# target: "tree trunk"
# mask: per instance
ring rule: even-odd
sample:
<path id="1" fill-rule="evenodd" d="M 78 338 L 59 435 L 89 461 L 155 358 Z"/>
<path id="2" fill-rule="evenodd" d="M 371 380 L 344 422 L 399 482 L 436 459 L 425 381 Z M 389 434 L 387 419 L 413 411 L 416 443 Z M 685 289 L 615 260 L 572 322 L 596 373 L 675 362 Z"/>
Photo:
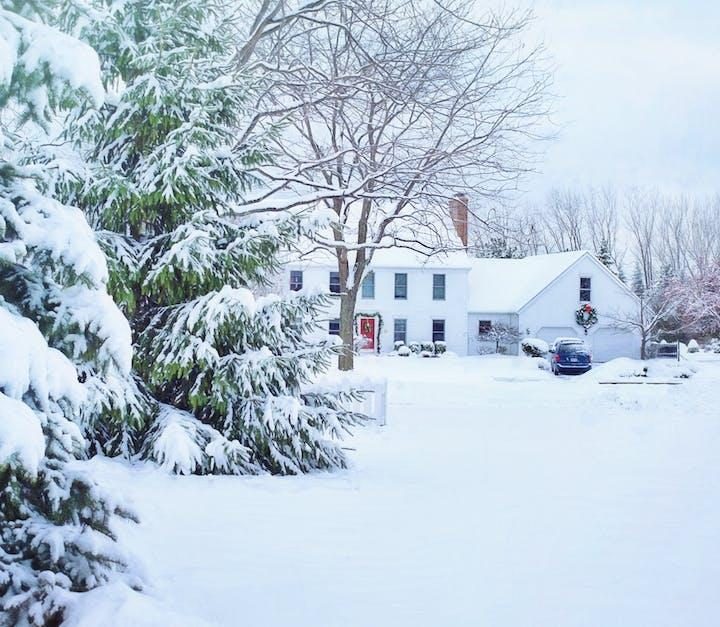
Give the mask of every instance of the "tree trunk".
<path id="1" fill-rule="evenodd" d="M 353 290 L 349 290 L 340 296 L 340 337 L 343 343 L 342 351 L 338 359 L 338 368 L 342 371 L 350 371 L 354 369 L 354 313 L 357 296 L 357 291 Z"/>
<path id="2" fill-rule="evenodd" d="M 647 351 L 646 347 L 647 343 L 647 335 L 644 331 L 641 336 L 641 360 L 646 360 L 647 356 Z"/>

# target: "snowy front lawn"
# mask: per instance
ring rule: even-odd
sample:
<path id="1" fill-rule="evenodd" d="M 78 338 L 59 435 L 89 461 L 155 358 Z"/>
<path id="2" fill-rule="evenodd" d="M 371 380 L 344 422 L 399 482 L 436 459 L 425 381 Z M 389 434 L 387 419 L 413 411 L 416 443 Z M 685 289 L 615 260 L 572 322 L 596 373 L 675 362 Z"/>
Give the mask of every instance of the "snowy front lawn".
<path id="1" fill-rule="evenodd" d="M 677 386 L 606 386 L 589 377 L 555 378 L 526 358 L 457 358 L 418 360 L 385 357 L 359 359 L 360 372 L 390 377 L 388 426 L 365 428 L 346 444 L 353 449 L 354 468 L 342 473 L 295 477 L 169 477 L 147 466 L 132 469 L 113 462 L 95 461 L 99 478 L 134 501 L 143 523 L 122 528 L 123 541 L 143 560 L 154 597 L 184 617 L 185 625 L 346 627 L 353 626 L 640 626 L 717 625 L 720 614 L 720 380 L 720 362 L 701 362 L 697 375 Z M 126 624 L 137 608 L 108 604 L 114 614 L 102 624 Z"/>

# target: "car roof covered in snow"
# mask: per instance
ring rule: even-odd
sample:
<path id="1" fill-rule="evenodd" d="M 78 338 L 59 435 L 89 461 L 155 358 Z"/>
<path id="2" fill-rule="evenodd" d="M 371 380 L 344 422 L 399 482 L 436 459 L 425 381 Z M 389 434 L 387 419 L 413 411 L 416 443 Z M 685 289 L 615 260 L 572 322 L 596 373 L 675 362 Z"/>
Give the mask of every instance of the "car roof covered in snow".
<path id="1" fill-rule="evenodd" d="M 479 258 L 471 260 L 472 266 L 469 276 L 469 311 L 484 313 L 515 313 L 541 292 L 553 281 L 584 256 L 590 254 L 586 251 L 574 251 L 572 252 L 556 253 L 526 257 L 521 259 L 507 259 Z"/>

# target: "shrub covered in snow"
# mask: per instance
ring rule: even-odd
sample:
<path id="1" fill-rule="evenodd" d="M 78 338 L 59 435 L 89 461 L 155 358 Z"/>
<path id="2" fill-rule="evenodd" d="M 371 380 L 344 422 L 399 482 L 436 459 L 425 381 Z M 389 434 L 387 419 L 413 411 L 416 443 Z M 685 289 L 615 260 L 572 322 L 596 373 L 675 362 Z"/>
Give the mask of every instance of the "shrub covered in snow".
<path id="1" fill-rule="evenodd" d="M 695 339 L 691 339 L 688 344 L 687 347 L 687 352 L 692 353 L 697 353 L 701 350 L 698 343 Z"/>
<path id="2" fill-rule="evenodd" d="M 418 341 L 413 341 L 408 343 L 408 347 L 414 354 L 418 354 L 422 351 L 421 345 Z"/>
<path id="3" fill-rule="evenodd" d="M 437 341 L 435 342 L 434 343 L 434 351 L 436 355 L 441 355 L 447 352 L 447 346 L 446 342 L 442 341 Z"/>
<path id="4" fill-rule="evenodd" d="M 394 350 L 397 351 L 402 347 L 403 347 L 405 346 L 405 342 L 401 340 L 394 342 Z"/>
<path id="5" fill-rule="evenodd" d="M 543 357 L 548 353 L 549 347 L 546 341 L 536 338 L 526 337 L 521 340 L 521 349 L 526 356 L 533 357 Z"/>
<path id="6" fill-rule="evenodd" d="M 411 355 L 413 353 L 412 352 L 408 346 L 402 345 L 397 350 L 398 357 L 399 356 L 406 357 Z"/>
<path id="7" fill-rule="evenodd" d="M 434 344 L 432 341 L 423 341 L 420 345 L 421 352 L 430 353 L 432 356 L 435 352 L 435 349 Z"/>

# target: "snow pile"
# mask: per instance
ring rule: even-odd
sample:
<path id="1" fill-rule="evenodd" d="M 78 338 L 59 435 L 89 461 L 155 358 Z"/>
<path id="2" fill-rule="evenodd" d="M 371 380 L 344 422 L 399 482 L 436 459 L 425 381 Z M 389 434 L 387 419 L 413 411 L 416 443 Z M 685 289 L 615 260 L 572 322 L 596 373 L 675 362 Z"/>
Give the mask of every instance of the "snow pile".
<path id="1" fill-rule="evenodd" d="M 549 352 L 549 344 L 541 339 L 528 337 L 521 340 L 521 347 L 525 355 L 532 357 L 541 357 Z"/>
<path id="2" fill-rule="evenodd" d="M 654 359 L 643 361 L 626 358 L 619 358 L 594 367 L 590 374 L 586 375 L 585 379 L 591 379 L 600 381 L 617 380 L 632 378 L 646 378 L 659 380 L 664 379 L 683 379 L 692 377 L 697 371 L 697 367 L 686 360 L 677 361 L 673 360 Z"/>

